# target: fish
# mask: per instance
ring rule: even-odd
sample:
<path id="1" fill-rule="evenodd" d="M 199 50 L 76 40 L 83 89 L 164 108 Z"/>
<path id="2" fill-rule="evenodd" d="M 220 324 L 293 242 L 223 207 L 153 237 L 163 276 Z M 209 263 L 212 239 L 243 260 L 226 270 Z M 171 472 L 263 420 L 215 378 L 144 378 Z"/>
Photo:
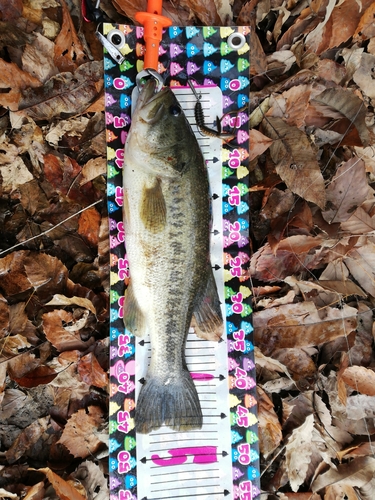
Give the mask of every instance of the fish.
<path id="1" fill-rule="evenodd" d="M 186 431 L 202 428 L 203 418 L 198 393 L 185 361 L 185 346 L 187 334 L 194 314 L 196 334 L 205 338 L 219 340 L 223 332 L 223 323 L 220 301 L 210 259 L 211 201 L 207 168 L 197 140 L 175 95 L 168 86 L 156 92 L 157 82 L 151 77 L 141 89 L 133 115 L 125 146 L 123 170 L 123 212 L 126 253 L 129 264 L 130 283 L 125 292 L 124 309 L 124 325 L 132 334 L 142 337 L 150 335 L 151 357 L 144 382 L 137 397 L 135 411 L 135 427 L 137 432 L 145 434 L 164 426 L 177 431 Z"/>

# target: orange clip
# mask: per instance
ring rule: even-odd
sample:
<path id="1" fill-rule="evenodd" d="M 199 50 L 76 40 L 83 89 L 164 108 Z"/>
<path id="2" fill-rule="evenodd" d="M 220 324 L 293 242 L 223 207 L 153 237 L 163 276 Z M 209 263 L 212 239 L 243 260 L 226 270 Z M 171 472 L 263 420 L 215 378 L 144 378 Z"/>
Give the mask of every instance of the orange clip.
<path id="1" fill-rule="evenodd" d="M 162 0 L 148 0 L 147 12 L 138 12 L 135 16 L 136 20 L 144 26 L 144 36 L 146 47 L 144 62 L 144 69 L 151 69 L 158 70 L 159 48 L 159 44 L 162 38 L 162 31 L 164 27 L 172 26 L 172 21 L 168 18 L 161 15 L 162 11 Z"/>

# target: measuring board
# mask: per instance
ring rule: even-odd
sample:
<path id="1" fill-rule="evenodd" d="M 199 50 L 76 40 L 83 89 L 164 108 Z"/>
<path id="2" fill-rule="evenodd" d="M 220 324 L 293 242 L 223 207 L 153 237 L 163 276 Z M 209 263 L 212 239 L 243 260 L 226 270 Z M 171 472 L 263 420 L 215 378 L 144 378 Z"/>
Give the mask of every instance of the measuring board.
<path id="1" fill-rule="evenodd" d="M 248 102 L 249 31 L 247 27 L 234 28 L 202 27 L 171 27 L 165 31 L 159 52 L 159 71 L 176 95 L 199 142 L 209 173 L 213 221 L 211 232 L 211 261 L 222 307 L 225 331 L 219 343 L 200 339 L 191 327 L 187 338 L 185 354 L 188 368 L 194 380 L 202 407 L 203 425 L 201 429 L 187 432 L 176 432 L 165 426 L 148 434 L 138 434 L 134 427 L 135 403 L 149 363 L 150 355 L 150 342 L 148 338 L 135 338 L 123 325 L 124 290 L 129 281 L 129 271 L 126 256 L 126 241 L 122 219 L 122 169 L 125 141 L 138 91 L 135 85 L 135 77 L 142 68 L 144 50 L 143 27 L 103 24 L 104 36 L 114 29 L 123 32 L 125 44 L 119 50 L 127 57 L 120 67 L 107 53 L 104 57 L 108 171 L 108 199 L 111 257 L 111 316 L 110 464 L 110 484 L 111 500 L 132 500 L 193 499 L 212 500 L 221 498 L 251 500 L 260 494 L 255 382 L 255 368 L 253 356 L 250 293 L 245 270 L 249 260 L 248 219 L 248 114 L 246 110 L 238 111 Z M 201 97 L 206 125 L 213 129 L 216 118 L 225 115 L 221 126 L 235 128 L 235 137 L 228 146 L 219 138 L 202 135 L 196 125 L 194 115 L 196 99 L 187 83 L 188 77 Z M 227 43 L 231 33 L 240 33 L 245 40 L 240 49 L 235 50 Z"/>

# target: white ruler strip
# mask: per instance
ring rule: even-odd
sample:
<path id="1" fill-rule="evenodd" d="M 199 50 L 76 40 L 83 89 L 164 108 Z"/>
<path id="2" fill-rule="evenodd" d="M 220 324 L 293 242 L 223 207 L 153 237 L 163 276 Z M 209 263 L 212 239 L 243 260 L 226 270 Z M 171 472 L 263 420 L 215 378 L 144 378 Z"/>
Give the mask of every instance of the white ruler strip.
<path id="1" fill-rule="evenodd" d="M 194 377 L 203 413 L 203 429 L 187 432 L 177 432 L 165 427 L 146 435 L 137 434 L 137 484 L 139 500 L 160 500 L 164 499 L 185 500 L 191 499 L 214 500 L 224 498 L 233 499 L 232 482 L 231 433 L 229 408 L 227 366 L 228 361 L 226 332 L 223 333 L 222 341 L 218 343 L 200 339 L 190 330 L 186 345 L 186 359 L 189 370 Z M 222 306 L 223 319 L 225 318 L 224 297 L 222 225 L 222 186 L 221 139 L 209 137 L 200 133 L 195 124 L 194 111 L 196 100 L 189 88 L 173 88 L 176 95 L 195 133 L 206 161 L 209 174 L 211 194 L 216 195 L 212 201 L 213 222 L 211 240 L 211 260 Z M 201 102 L 203 107 L 206 125 L 212 128 L 217 116 L 222 117 L 222 93 L 218 87 L 198 87 L 198 91 L 202 94 Z M 136 340 L 136 395 L 139 394 L 141 384 L 139 380 L 145 377 L 150 357 L 150 340 L 146 338 L 141 341 Z"/>

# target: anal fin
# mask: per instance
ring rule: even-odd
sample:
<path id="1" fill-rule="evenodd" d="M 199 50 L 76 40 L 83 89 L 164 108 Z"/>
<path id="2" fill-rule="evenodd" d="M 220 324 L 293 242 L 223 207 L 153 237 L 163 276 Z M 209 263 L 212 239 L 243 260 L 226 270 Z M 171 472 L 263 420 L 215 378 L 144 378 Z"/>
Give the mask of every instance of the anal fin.
<path id="1" fill-rule="evenodd" d="M 209 264 L 207 284 L 204 292 L 196 305 L 193 314 L 195 322 L 193 324 L 197 336 L 209 340 L 218 341 L 223 334 L 223 321 L 218 293 L 211 265 Z"/>
<path id="2" fill-rule="evenodd" d="M 131 282 L 125 293 L 124 310 L 124 314 L 123 319 L 125 327 L 132 333 L 137 336 L 142 336 L 145 328 L 143 312 L 140 309 L 137 301 L 134 294 Z"/>

